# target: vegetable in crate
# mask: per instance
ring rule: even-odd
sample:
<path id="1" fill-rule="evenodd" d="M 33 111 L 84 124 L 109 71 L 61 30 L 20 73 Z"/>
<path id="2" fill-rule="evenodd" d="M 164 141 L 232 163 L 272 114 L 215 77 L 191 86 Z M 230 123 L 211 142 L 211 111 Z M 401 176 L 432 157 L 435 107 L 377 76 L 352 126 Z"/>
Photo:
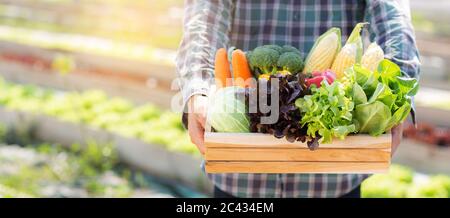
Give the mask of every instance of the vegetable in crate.
<path id="1" fill-rule="evenodd" d="M 369 45 L 369 46 L 362 57 L 361 64 L 364 68 L 366 68 L 371 71 L 375 71 L 377 68 L 379 64 L 384 58 L 384 53 L 380 46 L 375 42 L 374 42 Z"/>
<path id="2" fill-rule="evenodd" d="M 257 89 L 252 89 L 249 91 L 265 94 L 269 102 L 268 103 L 270 106 L 271 93 L 272 87 L 270 87 L 271 82 L 274 78 L 279 80 L 279 114 L 277 122 L 274 124 L 264 124 L 261 122 L 261 118 L 270 116 L 270 112 L 266 113 L 261 112 L 260 108 L 258 108 L 257 113 L 249 113 L 250 121 L 250 128 L 251 132 L 255 132 L 273 134 L 275 137 L 280 138 L 286 137 L 287 140 L 291 142 L 298 141 L 306 142 L 306 127 L 301 126 L 300 123 L 301 118 L 300 111 L 295 106 L 295 99 L 299 98 L 309 93 L 304 83 L 304 78 L 303 74 L 291 75 L 285 75 L 277 74 L 269 77 L 269 80 L 260 80 Z M 255 102 L 250 102 L 250 104 L 258 105 Z M 248 97 L 250 93 L 246 95 Z M 261 96 L 259 96 L 260 100 Z"/>
<path id="3" fill-rule="evenodd" d="M 294 47 L 287 45 L 281 47 L 277 45 L 266 45 L 255 48 L 253 51 L 247 52 L 247 57 L 249 61 L 250 67 L 258 78 L 269 79 L 270 75 L 274 75 L 279 73 L 284 74 L 295 74 L 302 71 L 304 65 L 303 62 L 303 58 L 299 50 Z"/>
<path id="4" fill-rule="evenodd" d="M 305 66 L 302 73 L 310 73 L 316 71 L 324 71 L 328 69 L 332 66 L 334 60 L 341 48 L 341 32 L 339 28 L 332 28 L 326 32 L 319 37 L 316 41 L 307 57 L 305 61 Z"/>
<path id="5" fill-rule="evenodd" d="M 331 70 L 336 73 L 338 79 L 344 77 L 344 71 L 349 68 L 355 64 L 360 62 L 362 56 L 363 50 L 363 46 L 362 39 L 360 33 L 362 29 L 367 23 L 358 23 L 355 27 L 344 46 L 338 54 L 332 65 Z"/>
<path id="6" fill-rule="evenodd" d="M 224 87 L 228 86 L 227 82 L 231 82 L 229 80 L 231 77 L 230 64 L 229 64 L 227 52 L 225 48 L 221 48 L 216 52 L 215 63 L 215 73 L 216 85 L 218 89 Z"/>
<path id="7" fill-rule="evenodd" d="M 236 86 L 246 88 L 244 87 L 249 87 L 252 85 L 250 80 L 248 79 L 253 78 L 253 77 L 248 65 L 247 58 L 245 54 L 242 50 L 238 49 L 237 49 L 232 52 L 232 65 L 234 80 L 234 85 Z"/>
<path id="8" fill-rule="evenodd" d="M 282 54 L 278 60 L 277 64 L 280 69 L 281 67 L 281 71 L 277 71 L 283 74 L 294 74 L 300 72 L 303 68 L 303 62 L 300 55 L 298 53 L 294 52 L 287 52 Z"/>
<path id="9" fill-rule="evenodd" d="M 260 76 L 260 74 L 266 74 L 271 75 L 276 73 L 277 71 L 277 63 L 280 56 L 280 52 L 268 46 L 261 46 L 253 50 L 249 56 L 250 66 L 253 70 L 258 72 Z"/>
<path id="10" fill-rule="evenodd" d="M 402 76 L 400 68 L 394 63 L 385 59 L 379 65 L 377 70 L 373 72 L 364 68 L 360 65 L 355 65 L 347 71 L 346 80 L 352 85 L 351 94 L 355 104 L 354 119 L 360 133 L 367 133 L 374 136 L 378 136 L 389 130 L 393 127 L 403 122 L 407 117 L 411 110 L 412 98 L 418 91 L 418 83 L 416 79 Z"/>
<path id="11" fill-rule="evenodd" d="M 292 52 L 296 53 L 301 56 L 302 55 L 300 51 L 296 48 L 292 46 L 288 45 L 284 45 L 283 47 L 282 45 L 282 53 Z"/>
<path id="12" fill-rule="evenodd" d="M 215 93 L 214 97 L 210 98 L 210 107 L 208 110 L 208 121 L 214 129 L 218 132 L 249 132 L 249 125 L 250 127 L 249 119 L 247 113 L 247 109 L 245 101 L 245 89 L 233 86 L 220 89 Z"/>
<path id="13" fill-rule="evenodd" d="M 330 70 L 328 70 L 322 73 L 320 72 L 316 72 L 312 73 L 312 77 L 310 78 L 306 78 L 305 80 L 306 86 L 309 88 L 312 84 L 316 85 L 316 87 L 321 87 L 321 84 L 323 80 L 325 80 L 329 83 L 327 84 L 332 84 L 336 78 L 336 74 Z"/>
<path id="14" fill-rule="evenodd" d="M 322 143 L 331 143 L 333 136 L 342 139 L 349 134 L 356 132 L 356 128 L 352 120 L 352 113 L 354 106 L 352 99 L 346 96 L 344 84 L 337 81 L 330 85 L 326 80 L 323 80 L 320 88 L 311 85 L 311 94 L 303 97 L 296 100 L 295 104 L 301 113 L 301 119 L 300 123 L 303 127 L 307 127 L 307 135 L 312 138 L 323 138 Z M 317 148 L 318 144 L 316 143 L 311 149 Z"/>

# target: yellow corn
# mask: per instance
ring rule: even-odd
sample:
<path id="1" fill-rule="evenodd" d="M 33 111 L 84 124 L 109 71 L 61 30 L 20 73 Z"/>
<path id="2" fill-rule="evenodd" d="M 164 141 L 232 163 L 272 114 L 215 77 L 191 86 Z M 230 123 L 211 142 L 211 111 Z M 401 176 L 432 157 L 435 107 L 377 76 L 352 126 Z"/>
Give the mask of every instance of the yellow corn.
<path id="1" fill-rule="evenodd" d="M 357 63 L 360 63 L 362 54 L 363 52 L 362 39 L 360 34 L 363 27 L 368 23 L 358 23 L 353 30 L 348 39 L 346 43 L 342 49 L 338 54 L 332 65 L 332 71 L 335 72 L 338 79 L 343 78 L 345 70 Z"/>
<path id="2" fill-rule="evenodd" d="M 371 43 L 362 57 L 361 64 L 364 67 L 370 70 L 371 71 L 375 71 L 377 68 L 379 64 L 384 58 L 384 53 L 380 46 L 375 42 L 373 43 Z"/>
<path id="3" fill-rule="evenodd" d="M 344 71 L 352 66 L 356 63 L 357 53 L 357 46 L 354 42 L 350 44 L 346 44 L 339 53 L 334 61 L 333 65 L 332 65 L 331 69 L 336 75 L 338 79 L 342 78 L 344 75 Z"/>
<path id="4" fill-rule="evenodd" d="M 339 28 L 332 28 L 320 36 L 315 43 L 306 59 L 304 68 L 303 73 L 310 73 L 316 71 L 323 71 L 329 69 L 333 63 L 334 60 L 341 47 L 341 32 Z"/>

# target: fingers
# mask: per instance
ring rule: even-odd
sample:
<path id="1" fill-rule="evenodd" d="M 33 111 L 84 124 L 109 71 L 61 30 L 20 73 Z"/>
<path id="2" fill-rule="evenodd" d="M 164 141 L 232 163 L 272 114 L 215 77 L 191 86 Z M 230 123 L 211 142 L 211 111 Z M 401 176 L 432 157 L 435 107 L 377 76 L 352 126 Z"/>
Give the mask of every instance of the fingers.
<path id="1" fill-rule="evenodd" d="M 188 117 L 188 132 L 191 139 L 191 142 L 196 145 L 199 151 L 203 154 L 205 153 L 204 140 L 204 126 L 202 126 L 198 120 L 197 116 L 194 115 L 196 114 L 189 114 Z"/>
<path id="2" fill-rule="evenodd" d="M 207 105 L 208 103 L 207 97 L 203 96 L 195 96 L 193 97 L 192 106 L 192 113 L 194 113 L 197 121 L 203 127 L 205 126 L 206 120 Z"/>
<path id="3" fill-rule="evenodd" d="M 188 130 L 191 142 L 195 144 L 201 153 L 203 154 L 205 153 L 204 138 L 205 127 L 207 106 L 208 102 L 207 97 L 199 95 L 194 95 L 196 96 L 192 96 L 189 102 L 188 126 Z"/>
<path id="4" fill-rule="evenodd" d="M 198 114 L 194 117 L 196 117 L 198 123 L 203 129 L 204 130 L 206 122 L 206 116 L 202 114 Z"/>

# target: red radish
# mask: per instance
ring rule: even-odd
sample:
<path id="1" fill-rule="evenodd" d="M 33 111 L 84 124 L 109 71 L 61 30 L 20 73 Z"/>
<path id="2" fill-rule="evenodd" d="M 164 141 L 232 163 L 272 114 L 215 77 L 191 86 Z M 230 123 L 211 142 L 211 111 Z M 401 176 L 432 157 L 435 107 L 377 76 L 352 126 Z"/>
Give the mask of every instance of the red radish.
<path id="1" fill-rule="evenodd" d="M 323 74 L 321 72 L 317 71 L 316 71 L 312 73 L 312 77 L 315 77 L 320 76 Z"/>
<path id="2" fill-rule="evenodd" d="M 330 70 L 326 70 L 326 71 L 322 73 L 317 71 L 312 73 L 312 78 L 305 79 L 306 84 L 309 88 L 312 84 L 315 84 L 318 88 L 321 87 L 321 83 L 325 78 L 328 83 L 328 84 L 332 84 L 336 78 L 336 74 Z"/>
<path id="3" fill-rule="evenodd" d="M 313 84 L 315 84 L 318 88 L 321 87 L 321 83 L 325 77 L 323 76 L 317 76 L 312 78 L 306 79 L 305 83 L 306 82 L 307 87 L 309 87 Z"/>
<path id="4" fill-rule="evenodd" d="M 329 78 L 333 81 L 336 79 L 336 75 L 333 71 L 329 70 L 327 70 L 321 75 L 323 75 Z"/>

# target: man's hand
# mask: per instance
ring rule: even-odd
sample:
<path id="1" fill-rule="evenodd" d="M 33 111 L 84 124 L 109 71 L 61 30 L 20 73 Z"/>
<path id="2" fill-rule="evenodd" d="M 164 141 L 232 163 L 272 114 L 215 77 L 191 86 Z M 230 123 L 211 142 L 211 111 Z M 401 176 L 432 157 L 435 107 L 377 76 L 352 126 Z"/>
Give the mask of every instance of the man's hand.
<path id="1" fill-rule="evenodd" d="M 391 131 L 392 140 L 391 141 L 392 145 L 392 149 L 391 156 L 393 156 L 393 155 L 397 149 L 401 141 L 403 133 L 403 123 L 400 124 L 392 128 Z"/>
<path id="2" fill-rule="evenodd" d="M 187 117 L 188 125 L 188 130 L 191 141 L 193 143 L 197 146 L 198 150 L 203 154 L 205 153 L 204 141 L 204 137 L 206 118 L 208 100 L 207 97 L 200 95 L 194 95 L 189 99 L 188 104 L 188 119 Z"/>

